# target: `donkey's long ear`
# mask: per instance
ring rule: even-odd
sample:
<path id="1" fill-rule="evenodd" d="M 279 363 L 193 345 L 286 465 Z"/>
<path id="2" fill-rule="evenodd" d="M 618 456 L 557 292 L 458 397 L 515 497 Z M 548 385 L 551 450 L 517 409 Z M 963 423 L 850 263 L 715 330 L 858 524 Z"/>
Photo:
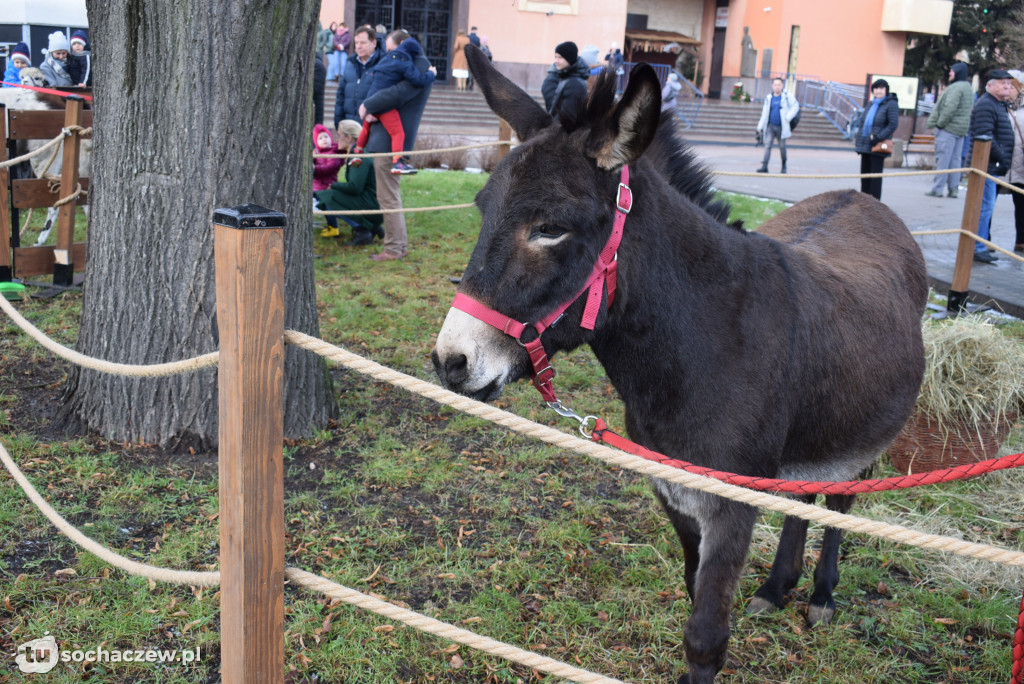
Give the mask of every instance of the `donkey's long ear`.
<path id="1" fill-rule="evenodd" d="M 509 124 L 515 132 L 519 140 L 523 141 L 552 123 L 552 117 L 529 95 L 496 70 L 480 49 L 470 44 L 465 47 L 465 52 L 472 75 L 484 94 L 487 103 L 494 113 Z"/>
<path id="2" fill-rule="evenodd" d="M 645 63 L 640 63 L 630 73 L 627 88 L 620 101 L 608 115 L 594 123 L 587 144 L 588 152 L 602 169 L 612 170 L 633 162 L 640 157 L 654 138 L 660 118 L 661 97 L 659 81 L 653 68 Z"/>

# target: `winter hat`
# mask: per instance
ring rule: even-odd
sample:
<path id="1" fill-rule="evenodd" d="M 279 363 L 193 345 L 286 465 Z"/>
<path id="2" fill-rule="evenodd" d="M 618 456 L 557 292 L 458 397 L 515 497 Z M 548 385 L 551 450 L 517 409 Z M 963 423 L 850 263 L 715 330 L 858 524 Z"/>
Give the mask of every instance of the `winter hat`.
<path id="1" fill-rule="evenodd" d="M 555 53 L 563 57 L 570 65 L 575 64 L 579 55 L 577 46 L 574 42 L 568 41 L 560 44 L 555 48 Z"/>
<path id="2" fill-rule="evenodd" d="M 317 140 L 321 132 L 322 133 L 327 133 L 331 140 L 332 147 L 334 143 L 334 137 L 330 130 L 325 126 L 321 124 L 316 124 L 313 129 L 313 140 L 315 148 L 317 145 Z"/>
<path id="3" fill-rule="evenodd" d="M 583 58 L 584 62 L 589 66 L 597 65 L 599 49 L 596 45 L 585 45 L 578 56 Z"/>
<path id="4" fill-rule="evenodd" d="M 69 41 L 61 31 L 57 31 L 48 36 L 49 41 L 48 50 L 51 53 L 58 50 L 70 51 L 70 46 Z"/>
<path id="5" fill-rule="evenodd" d="M 80 29 L 73 32 L 70 40 L 70 44 L 73 45 L 77 42 L 86 47 L 88 46 L 88 40 L 86 35 L 83 30 Z"/>
<path id="6" fill-rule="evenodd" d="M 1003 69 L 992 69 L 988 74 L 988 80 L 992 80 L 1011 79 L 1012 77 L 1009 72 Z"/>
<path id="7" fill-rule="evenodd" d="M 1024 72 L 1015 69 L 1011 69 L 1007 71 L 1010 75 L 1014 86 L 1019 92 L 1022 91 L 1024 84 Z"/>
<path id="8" fill-rule="evenodd" d="M 966 81 L 968 77 L 968 67 L 966 63 L 958 62 L 953 64 L 951 68 L 954 74 L 954 81 Z"/>
<path id="9" fill-rule="evenodd" d="M 9 57 L 12 61 L 16 58 L 20 58 L 26 61 L 31 66 L 30 51 L 25 42 L 20 42 L 9 52 Z"/>

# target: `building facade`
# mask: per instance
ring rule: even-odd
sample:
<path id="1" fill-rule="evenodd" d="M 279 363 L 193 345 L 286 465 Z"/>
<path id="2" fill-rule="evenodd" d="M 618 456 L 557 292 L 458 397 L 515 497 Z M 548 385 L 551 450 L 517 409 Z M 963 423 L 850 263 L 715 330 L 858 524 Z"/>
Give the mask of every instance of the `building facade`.
<path id="1" fill-rule="evenodd" d="M 450 52 L 457 30 L 477 26 L 479 34 L 487 37 L 497 68 L 527 89 L 537 89 L 553 59 L 554 46 L 570 39 L 582 50 L 594 46 L 600 59 L 614 47 L 621 48 L 627 60 L 675 64 L 681 52 L 693 55 L 693 73 L 684 74 L 713 98 L 727 90 L 722 83 L 730 84 L 752 69 L 757 76 L 781 72 L 852 84 L 862 84 L 868 74 L 901 74 L 908 33 L 947 34 L 951 19 L 954 0 L 861 0 L 843 4 L 810 0 L 322 0 L 322 24 L 343 20 L 352 28 L 362 23 L 381 24 L 390 29 L 400 25 L 421 39 L 429 58 L 438 68 L 440 81 L 450 79 Z"/>

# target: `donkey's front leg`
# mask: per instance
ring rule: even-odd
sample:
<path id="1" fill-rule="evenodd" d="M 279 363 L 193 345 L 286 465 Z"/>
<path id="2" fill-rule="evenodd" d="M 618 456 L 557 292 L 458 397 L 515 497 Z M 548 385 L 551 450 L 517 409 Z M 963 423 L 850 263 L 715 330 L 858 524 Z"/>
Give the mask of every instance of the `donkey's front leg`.
<path id="1" fill-rule="evenodd" d="M 693 611 L 685 629 L 684 638 L 689 674 L 680 678 L 680 684 L 711 684 L 725 662 L 730 632 L 730 622 L 734 597 L 745 561 L 757 512 L 753 507 L 722 499 L 718 499 L 707 517 L 701 516 L 702 535 L 700 547 L 700 563 L 697 572 Z"/>

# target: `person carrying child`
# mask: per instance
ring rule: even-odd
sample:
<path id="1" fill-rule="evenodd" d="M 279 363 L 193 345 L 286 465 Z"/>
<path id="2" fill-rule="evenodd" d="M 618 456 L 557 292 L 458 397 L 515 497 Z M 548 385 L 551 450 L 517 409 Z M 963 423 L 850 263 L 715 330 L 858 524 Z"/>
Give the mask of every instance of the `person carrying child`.
<path id="1" fill-rule="evenodd" d="M 3 87 L 15 88 L 21 82 L 20 75 L 21 69 L 31 66 L 30 52 L 27 46 L 24 42 L 19 42 L 9 53 L 7 65 L 3 79 Z"/>
<path id="2" fill-rule="evenodd" d="M 70 62 L 69 58 L 70 44 L 63 32 L 57 31 L 48 35 L 48 48 L 46 56 L 39 68 L 42 72 L 43 76 L 51 87 L 67 87 L 75 85 L 69 71 Z"/>
<path id="3" fill-rule="evenodd" d="M 432 66 L 425 72 L 420 72 L 414 63 L 415 59 L 424 53 L 420 44 L 405 31 L 398 29 L 387 35 L 384 46 L 388 51 L 373 70 L 373 77 L 367 98 L 384 89 L 395 85 L 404 80 L 418 87 L 424 87 L 433 82 L 436 77 L 436 67 Z M 379 120 L 390 136 L 393 155 L 391 174 L 412 174 L 418 171 L 402 157 L 404 148 L 405 136 L 398 110 L 391 110 L 380 112 L 367 112 L 364 105 L 360 105 L 359 113 L 363 120 L 363 126 L 353 152 L 357 154 L 363 152 L 373 122 Z M 361 159 L 354 158 L 349 164 L 361 163 Z"/>
<path id="4" fill-rule="evenodd" d="M 338 181 L 338 173 L 342 162 L 340 158 L 314 156 L 313 187 L 314 195 L 319 191 L 328 190 L 334 182 Z M 313 129 L 314 152 L 318 155 L 328 155 L 339 154 L 340 152 L 329 129 L 321 124 L 316 124 Z M 336 217 L 328 215 L 326 218 L 329 228 L 325 229 L 325 233 L 333 231 L 332 235 L 338 235 Z M 316 207 L 316 199 L 313 203 Z"/>

